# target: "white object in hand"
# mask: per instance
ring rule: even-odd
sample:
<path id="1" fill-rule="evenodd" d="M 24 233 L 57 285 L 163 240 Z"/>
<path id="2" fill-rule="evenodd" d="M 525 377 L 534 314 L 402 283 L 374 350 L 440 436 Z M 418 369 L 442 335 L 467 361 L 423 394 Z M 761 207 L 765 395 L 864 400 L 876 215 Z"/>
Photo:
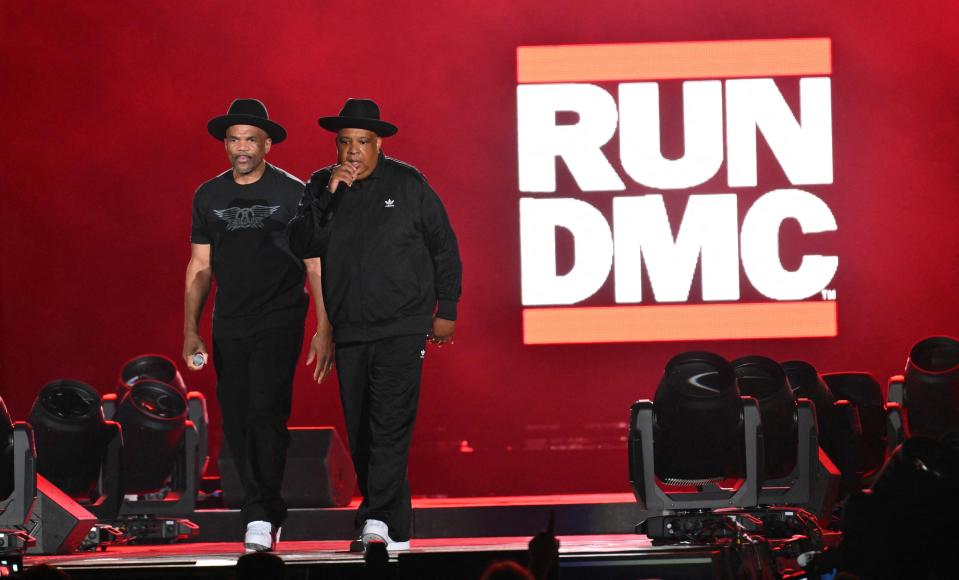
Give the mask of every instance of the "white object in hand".
<path id="1" fill-rule="evenodd" d="M 207 355 L 204 353 L 198 352 L 193 355 L 192 361 L 194 366 L 198 368 L 202 368 L 206 364 L 207 360 Z"/>

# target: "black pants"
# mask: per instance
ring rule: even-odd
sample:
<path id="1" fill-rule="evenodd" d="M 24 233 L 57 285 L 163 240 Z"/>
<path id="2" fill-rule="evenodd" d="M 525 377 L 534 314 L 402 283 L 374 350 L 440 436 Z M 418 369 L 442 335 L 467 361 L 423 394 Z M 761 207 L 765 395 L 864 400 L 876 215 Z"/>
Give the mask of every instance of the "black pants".
<path id="1" fill-rule="evenodd" d="M 300 326 L 268 329 L 242 339 L 214 339 L 213 359 L 217 375 L 217 397 L 220 405 L 225 443 L 230 446 L 244 491 L 242 514 L 245 523 L 262 519 L 279 526 L 286 520 L 287 508 L 280 494 L 289 440 L 287 425 L 291 407 L 293 377 L 302 345 L 304 328 Z"/>
<path id="2" fill-rule="evenodd" d="M 407 477 L 409 450 L 417 411 L 425 340 L 425 335 L 407 335 L 360 343 L 336 344 L 336 365 L 352 457 L 363 499 L 356 516 L 356 524 L 359 529 L 366 519 L 382 520 L 388 525 L 390 537 L 397 541 L 407 541 L 410 536 L 412 518 L 411 497 Z"/>

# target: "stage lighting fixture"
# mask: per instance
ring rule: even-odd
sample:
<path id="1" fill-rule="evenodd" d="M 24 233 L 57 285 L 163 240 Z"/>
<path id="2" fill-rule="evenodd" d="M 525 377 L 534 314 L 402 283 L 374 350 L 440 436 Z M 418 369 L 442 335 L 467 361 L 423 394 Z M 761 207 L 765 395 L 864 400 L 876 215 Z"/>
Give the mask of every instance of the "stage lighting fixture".
<path id="1" fill-rule="evenodd" d="M 199 476 L 199 447 L 197 431 L 192 422 L 187 419 L 187 399 L 179 389 L 161 381 L 141 380 L 133 384 L 128 394 L 120 400 L 115 409 L 105 407 L 105 412 L 122 426 L 124 439 L 122 462 L 124 493 L 128 496 L 143 496 L 164 491 L 166 496 L 160 500 L 124 500 L 119 514 L 179 515 L 193 512 Z"/>
<path id="2" fill-rule="evenodd" d="M 116 518 L 122 496 L 119 465 L 122 440 L 119 424 L 104 419 L 100 393 L 87 384 L 73 380 L 58 380 L 45 385 L 40 391 L 31 410 L 28 420 L 33 429 L 37 453 L 37 471 L 44 477 L 99 518 Z"/>
<path id="3" fill-rule="evenodd" d="M 746 356 L 731 362 L 742 395 L 755 397 L 759 403 L 764 437 L 764 470 L 765 479 L 778 479 L 788 476 L 797 465 L 798 438 L 796 418 L 796 403 L 784 372 L 778 363 L 770 359 L 759 356 Z"/>
<path id="4" fill-rule="evenodd" d="M 162 487 L 172 470 L 177 448 L 185 430 L 186 402 L 181 393 L 164 382 L 146 380 L 136 383 L 130 393 L 120 401 L 114 419 L 122 425 L 126 440 L 123 456 L 125 479 L 125 493 L 130 494 L 152 492 Z"/>
<path id="5" fill-rule="evenodd" d="M 126 362 L 121 369 L 118 381 L 117 393 L 121 398 L 137 381 L 150 379 L 166 383 L 180 390 L 183 394 L 187 394 L 187 389 L 175 363 L 167 356 L 156 354 L 143 354 L 135 357 Z"/>
<path id="6" fill-rule="evenodd" d="M 774 360 L 760 356 L 748 356 L 734 360 L 731 364 L 737 378 L 741 394 L 758 399 L 764 438 L 764 476 L 758 502 L 763 505 L 799 506 L 815 515 L 822 522 L 828 522 L 839 491 L 840 476 L 838 470 L 819 448 L 815 410 L 808 399 L 795 399 L 791 386 L 782 367 Z"/>
<path id="7" fill-rule="evenodd" d="M 862 488 L 862 483 L 858 477 L 858 452 L 862 436 L 861 426 L 857 407 L 846 400 L 836 400 L 813 365 L 800 359 L 781 363 L 795 397 L 809 399 L 815 406 L 819 445 L 841 474 L 840 497 L 845 497 L 849 494 Z"/>
<path id="8" fill-rule="evenodd" d="M 144 354 L 135 357 L 126 362 L 121 369 L 118 379 L 116 400 L 122 399 L 135 383 L 145 380 L 151 380 L 165 383 L 177 389 L 187 397 L 188 417 L 194 424 L 199 436 L 201 465 L 199 474 L 202 478 L 208 464 L 208 427 L 209 423 L 205 398 L 201 393 L 188 390 L 178 369 L 175 362 L 170 358 L 160 354 Z"/>
<path id="9" fill-rule="evenodd" d="M 813 404 L 815 410 L 820 444 L 835 461 L 839 454 L 838 444 L 836 399 L 829 390 L 813 365 L 807 362 L 799 360 L 793 360 L 780 363 L 783 371 L 796 399 L 803 398 L 810 400 Z"/>
<path id="10" fill-rule="evenodd" d="M 857 470 L 859 480 L 867 484 L 883 465 L 888 454 L 887 410 L 884 404 L 881 386 L 871 374 L 864 372 L 835 372 L 822 374 L 822 378 L 837 400 L 847 400 L 857 408 L 862 434 L 858 450 Z"/>
<path id="11" fill-rule="evenodd" d="M 26 422 L 13 422 L 2 397 L 0 397 L 0 531 L 3 535 L 5 546 L 10 550 L 3 550 L 4 554 L 22 555 L 25 550 L 35 540 L 23 531 L 30 519 L 37 493 L 35 454 L 31 427 Z"/>
<path id="12" fill-rule="evenodd" d="M 955 554 L 953 529 L 959 513 L 956 497 L 959 492 L 959 453 L 941 440 L 917 436 L 908 439 L 895 450 L 876 477 L 870 489 L 854 493 L 848 500 L 843 514 L 842 539 L 839 549 L 840 570 L 854 573 L 863 578 L 955 578 Z"/>
<path id="13" fill-rule="evenodd" d="M 8 497 L 13 491 L 15 486 L 14 465 L 14 449 L 13 444 L 14 426 L 5 404 L 0 397 L 0 468 L 0 499 Z"/>
<path id="14" fill-rule="evenodd" d="M 959 339 L 943 336 L 932 336 L 919 341 L 910 351 L 904 374 L 890 379 L 888 401 L 900 404 L 904 410 L 906 435 L 917 435 L 940 439 L 945 437 L 954 445 L 959 444 Z"/>
<path id="15" fill-rule="evenodd" d="M 641 400 L 632 405 L 628 440 L 631 483 L 638 501 L 648 511 L 681 510 L 756 505 L 761 481 L 762 440 L 758 407 L 754 399 L 740 396 L 733 369 L 723 357 L 707 352 L 687 352 L 672 358 L 667 364 L 653 401 Z M 732 487 L 721 487 L 728 482 L 734 482 Z"/>

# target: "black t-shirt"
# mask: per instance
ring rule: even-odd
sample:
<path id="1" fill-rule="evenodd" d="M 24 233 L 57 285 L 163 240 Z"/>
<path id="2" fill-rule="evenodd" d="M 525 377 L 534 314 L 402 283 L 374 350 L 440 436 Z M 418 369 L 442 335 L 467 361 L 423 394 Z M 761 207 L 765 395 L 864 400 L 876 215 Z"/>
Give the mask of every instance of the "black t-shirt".
<path id="1" fill-rule="evenodd" d="M 268 328 L 303 325 L 309 301 L 305 288 L 305 268 L 302 261 L 291 253 L 285 233 L 285 226 L 295 214 L 304 186 L 302 182 L 280 169 L 268 164 L 263 176 L 255 183 L 242 185 L 234 182 L 231 169 L 201 185 L 194 196 L 191 242 L 197 244 L 211 244 L 212 263 L 216 287 L 213 320 L 213 335 L 223 338 L 240 338 Z"/>

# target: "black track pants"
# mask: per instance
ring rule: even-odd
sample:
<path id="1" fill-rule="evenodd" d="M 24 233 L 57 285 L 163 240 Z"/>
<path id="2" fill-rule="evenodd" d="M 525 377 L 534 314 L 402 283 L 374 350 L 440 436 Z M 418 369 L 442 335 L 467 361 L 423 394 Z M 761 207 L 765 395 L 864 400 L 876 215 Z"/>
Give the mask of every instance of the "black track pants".
<path id="1" fill-rule="evenodd" d="M 405 541 L 410 537 L 412 515 L 411 498 L 407 477 L 409 450 L 417 411 L 425 340 L 425 335 L 407 335 L 360 343 L 336 344 L 336 365 L 352 457 L 363 499 L 356 516 L 356 524 L 359 529 L 367 518 L 387 522 L 392 540 Z"/>
<path id="2" fill-rule="evenodd" d="M 242 514 L 244 521 L 264 520 L 279 526 L 285 521 L 287 508 L 280 494 L 289 440 L 287 421 L 290 415 L 293 377 L 303 341 L 303 326 L 268 329 L 241 339 L 214 339 L 213 359 L 217 375 L 217 397 L 220 405 L 225 443 L 230 446 L 244 491 Z"/>

